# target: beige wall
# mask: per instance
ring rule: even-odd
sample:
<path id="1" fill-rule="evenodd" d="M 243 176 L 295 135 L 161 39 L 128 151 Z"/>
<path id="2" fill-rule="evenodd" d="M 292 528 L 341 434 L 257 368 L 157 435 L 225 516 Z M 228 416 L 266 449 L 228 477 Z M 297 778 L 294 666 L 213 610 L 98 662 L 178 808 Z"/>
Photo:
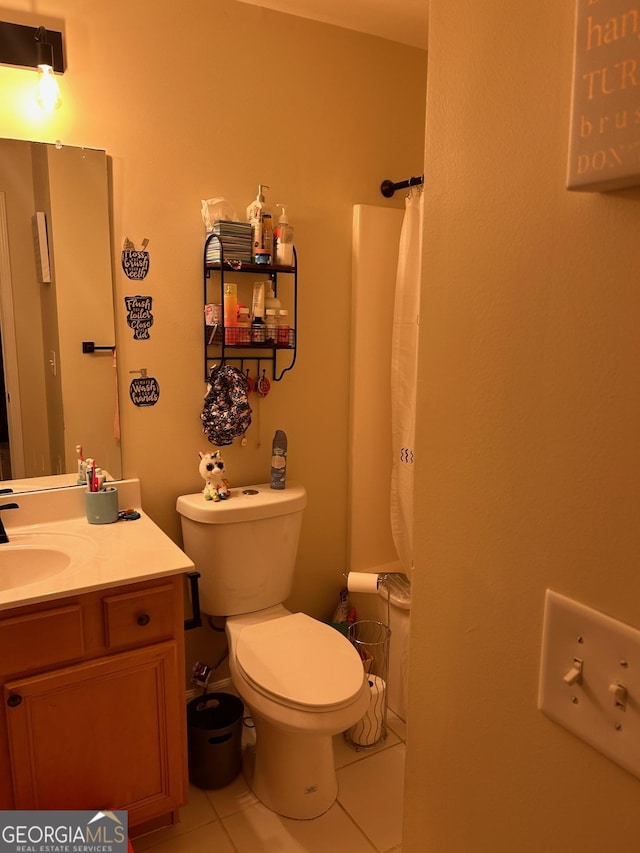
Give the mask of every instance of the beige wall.
<path id="1" fill-rule="evenodd" d="M 64 24 L 69 68 L 60 81 L 64 100 L 61 110 L 47 121 L 28 108 L 32 75 L 25 71 L 0 67 L 0 135 L 106 148 L 113 161 L 116 298 L 124 474 L 141 477 L 144 508 L 174 539 L 181 540 L 175 502 L 177 495 L 201 489 L 197 454 L 210 448 L 199 425 L 205 387 L 202 376 L 202 244 L 201 198 L 225 196 L 241 215 L 262 182 L 271 186 L 269 201 L 287 203 L 299 258 L 299 354 L 296 366 L 255 409 L 246 448 L 234 447 L 224 453 L 232 485 L 267 480 L 273 430 L 285 428 L 289 439 L 288 477 L 304 483 L 310 495 L 302 533 L 298 576 L 291 605 L 325 618 L 333 612 L 346 563 L 350 323 L 351 227 L 354 203 L 402 206 L 402 198 L 385 201 L 378 191 L 383 178 L 398 180 L 422 170 L 426 66 L 425 51 L 228 0 L 196 0 L 186 6 L 120 0 L 90 5 L 78 0 L 53 0 L 47 10 Z M 134 341 L 125 320 L 124 295 L 153 295 L 154 323 L 149 341 Z M 149 237 L 150 271 L 144 282 L 128 282 L 120 266 L 120 252 L 125 236 L 137 245 Z M 154 408 L 135 408 L 129 400 L 130 371 L 144 368 L 159 381 L 161 398 Z"/>
<path id="2" fill-rule="evenodd" d="M 414 576 L 405 842 L 406 853 L 533 853 L 563 851 L 593 853 L 636 846 L 638 837 L 640 782 L 536 711 L 543 593 L 548 586 L 639 628 L 640 624 L 639 505 L 640 362 L 638 345 L 640 189 L 608 194 L 578 194 L 565 191 L 575 4 L 524 0 L 431 0 L 425 203 L 425 282 L 421 318 L 416 565 Z"/>

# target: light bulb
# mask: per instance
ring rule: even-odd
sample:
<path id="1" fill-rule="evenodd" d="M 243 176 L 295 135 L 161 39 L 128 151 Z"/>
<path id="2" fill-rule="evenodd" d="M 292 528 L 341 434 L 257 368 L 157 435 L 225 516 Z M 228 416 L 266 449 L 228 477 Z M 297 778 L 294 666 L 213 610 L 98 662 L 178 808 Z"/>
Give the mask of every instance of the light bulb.
<path id="1" fill-rule="evenodd" d="M 48 113 L 52 112 L 61 106 L 62 101 L 58 85 L 51 66 L 43 64 L 38 66 L 38 76 L 36 100 L 41 109 Z"/>

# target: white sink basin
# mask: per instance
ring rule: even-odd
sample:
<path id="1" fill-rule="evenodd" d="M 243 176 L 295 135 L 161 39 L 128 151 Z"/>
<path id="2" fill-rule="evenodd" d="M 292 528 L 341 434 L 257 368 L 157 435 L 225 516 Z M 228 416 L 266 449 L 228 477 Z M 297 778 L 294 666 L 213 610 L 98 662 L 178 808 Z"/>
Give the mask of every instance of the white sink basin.
<path id="1" fill-rule="evenodd" d="M 14 589 L 44 581 L 76 565 L 81 565 L 95 554 L 95 543 L 86 537 L 68 533 L 62 534 L 41 531 L 22 534 L 15 534 L 10 538 L 10 542 L 0 545 L 0 591 Z"/>
<path id="2" fill-rule="evenodd" d="M 10 542 L 0 544 L 0 613 L 15 608 L 183 573 L 193 569 L 193 563 L 158 526 L 143 512 L 137 520 L 103 524 L 89 524 L 86 517 L 85 490 L 81 487 L 38 490 L 5 496 L 4 502 L 17 502 L 20 508 L 1 513 Z M 120 507 L 140 507 L 140 485 L 137 479 L 118 481 L 117 486 Z"/>
<path id="3" fill-rule="evenodd" d="M 59 573 L 69 566 L 71 559 L 67 554 L 55 550 L 40 548 L 31 549 L 12 549 L 2 552 L 0 571 L 0 590 L 11 589 L 38 582 Z"/>

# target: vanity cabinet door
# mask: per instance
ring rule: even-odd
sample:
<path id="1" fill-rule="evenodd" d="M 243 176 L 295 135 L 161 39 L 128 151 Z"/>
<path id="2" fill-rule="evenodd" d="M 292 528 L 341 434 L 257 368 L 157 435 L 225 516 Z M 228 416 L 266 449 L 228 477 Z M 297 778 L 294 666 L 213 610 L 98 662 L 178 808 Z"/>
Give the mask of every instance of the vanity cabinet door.
<path id="1" fill-rule="evenodd" d="M 183 708 L 180 702 L 178 643 L 172 641 L 97 659 L 4 684 L 4 699 L 16 809 L 95 809 L 114 808 L 129 810 L 129 826 L 155 818 L 158 814 L 176 809 L 183 801 Z"/>

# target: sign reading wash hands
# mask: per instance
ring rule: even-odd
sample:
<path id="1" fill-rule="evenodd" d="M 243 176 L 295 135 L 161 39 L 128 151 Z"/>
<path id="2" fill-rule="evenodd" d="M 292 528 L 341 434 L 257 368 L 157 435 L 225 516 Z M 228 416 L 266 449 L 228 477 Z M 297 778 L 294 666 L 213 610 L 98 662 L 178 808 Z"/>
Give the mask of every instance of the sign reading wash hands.
<path id="1" fill-rule="evenodd" d="M 568 178 L 568 188 L 575 190 L 605 191 L 640 185 L 640 0 L 577 0 L 576 30 Z"/>

